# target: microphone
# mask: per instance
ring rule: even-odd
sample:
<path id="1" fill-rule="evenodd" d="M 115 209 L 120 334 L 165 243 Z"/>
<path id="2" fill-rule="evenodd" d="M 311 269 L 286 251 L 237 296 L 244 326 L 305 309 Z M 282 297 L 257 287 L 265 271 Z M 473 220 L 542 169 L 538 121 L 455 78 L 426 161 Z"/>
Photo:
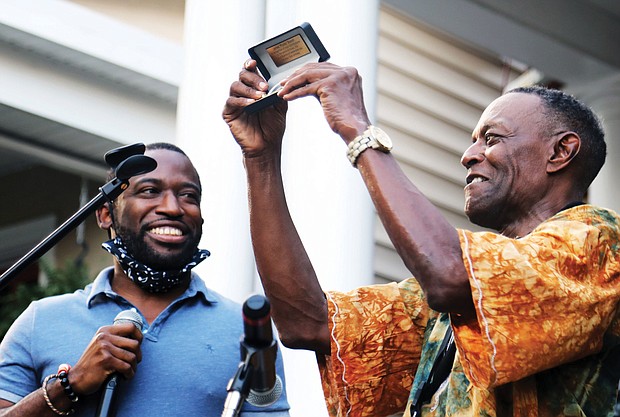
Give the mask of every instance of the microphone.
<path id="1" fill-rule="evenodd" d="M 282 392 L 282 381 L 277 375 L 275 369 L 277 350 L 277 344 L 273 337 L 270 313 L 270 305 L 267 299 L 261 295 L 255 295 L 248 298 L 243 305 L 242 310 L 244 329 L 244 333 L 240 341 L 240 347 L 241 361 L 236 372 L 227 385 L 227 395 L 221 417 L 237 417 L 244 401 L 258 407 L 265 407 L 277 402 Z"/>
<path id="2" fill-rule="evenodd" d="M 247 397 L 247 401 L 254 406 L 265 407 L 275 403 L 282 394 L 282 381 L 276 373 L 275 367 L 277 352 L 277 343 L 274 339 L 272 330 L 269 301 L 263 295 L 253 295 L 246 300 L 242 307 L 244 328 L 244 334 L 241 344 L 241 355 L 243 359 L 248 351 L 254 351 L 250 363 L 252 367 L 250 390 Z"/>
<path id="3" fill-rule="evenodd" d="M 115 391 L 118 381 L 119 374 L 113 373 L 106 381 L 104 387 L 95 417 L 106 417 L 114 415 L 109 413 L 112 409 Z M 143 323 L 141 317 L 134 308 L 119 312 L 112 323 L 115 325 L 129 322 L 133 324 L 138 330 L 142 331 Z"/>

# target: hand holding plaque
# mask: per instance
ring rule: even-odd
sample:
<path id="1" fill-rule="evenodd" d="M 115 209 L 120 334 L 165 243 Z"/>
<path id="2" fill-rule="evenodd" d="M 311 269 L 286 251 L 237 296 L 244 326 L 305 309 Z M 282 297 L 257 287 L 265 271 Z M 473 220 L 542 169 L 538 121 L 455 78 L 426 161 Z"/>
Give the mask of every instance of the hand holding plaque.
<path id="1" fill-rule="evenodd" d="M 305 22 L 299 26 L 270 39 L 264 41 L 248 50 L 250 57 L 256 61 L 258 69 L 269 85 L 269 90 L 264 97 L 245 107 L 246 113 L 253 113 L 271 105 L 281 98 L 276 95 L 280 88 L 280 82 L 285 79 L 299 67 L 309 62 L 322 62 L 328 60 L 330 56 L 309 23 Z"/>

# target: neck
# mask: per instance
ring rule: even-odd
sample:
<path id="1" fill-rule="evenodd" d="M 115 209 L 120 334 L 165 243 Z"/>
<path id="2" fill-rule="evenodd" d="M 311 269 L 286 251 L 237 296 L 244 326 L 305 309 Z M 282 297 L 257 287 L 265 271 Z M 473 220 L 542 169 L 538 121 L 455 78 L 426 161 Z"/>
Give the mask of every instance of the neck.
<path id="1" fill-rule="evenodd" d="M 132 304 L 143 314 L 149 324 L 164 310 L 175 300 L 185 292 L 189 285 L 189 279 L 185 284 L 164 293 L 151 293 L 144 290 L 132 281 L 125 273 L 119 264 L 115 260 L 113 278 L 111 284 L 113 290 Z"/>
<path id="2" fill-rule="evenodd" d="M 567 199 L 553 204 L 543 204 L 533 208 L 515 221 L 507 224 L 499 230 L 502 235 L 512 238 L 517 238 L 525 236 L 532 232 L 536 227 L 559 212 L 574 205 L 577 200 L 571 200 Z"/>

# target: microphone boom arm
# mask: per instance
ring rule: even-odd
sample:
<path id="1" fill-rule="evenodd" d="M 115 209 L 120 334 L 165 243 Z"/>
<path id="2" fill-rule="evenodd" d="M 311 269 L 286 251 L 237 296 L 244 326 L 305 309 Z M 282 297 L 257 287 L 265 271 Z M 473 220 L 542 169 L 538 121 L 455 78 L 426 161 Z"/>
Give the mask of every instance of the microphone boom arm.
<path id="1" fill-rule="evenodd" d="M 147 156 L 134 154 L 129 156 L 117 165 L 113 167 L 117 176 L 101 187 L 99 194 L 90 201 L 14 264 L 0 276 L 0 292 L 21 272 L 28 266 L 38 259 L 81 223 L 93 212 L 107 201 L 111 201 L 118 197 L 129 185 L 129 178 L 154 170 L 157 165 L 155 160 Z M 144 146 L 140 144 L 141 148 L 135 149 L 137 145 L 128 145 L 133 148 L 129 152 L 144 152 Z M 109 152 L 114 152 L 116 156 L 121 151 L 129 147 L 124 147 Z"/>
<path id="2" fill-rule="evenodd" d="M 0 276 L 0 292 L 4 289 L 9 282 L 29 265 L 33 262 L 37 260 L 48 251 L 71 231 L 81 223 L 93 212 L 105 202 L 109 195 L 114 195 L 118 196 L 123 191 L 122 187 L 128 185 L 127 181 L 123 182 L 115 179 L 103 186 L 100 193 L 66 221 L 32 249 Z M 116 180 L 118 184 L 112 184 Z"/>

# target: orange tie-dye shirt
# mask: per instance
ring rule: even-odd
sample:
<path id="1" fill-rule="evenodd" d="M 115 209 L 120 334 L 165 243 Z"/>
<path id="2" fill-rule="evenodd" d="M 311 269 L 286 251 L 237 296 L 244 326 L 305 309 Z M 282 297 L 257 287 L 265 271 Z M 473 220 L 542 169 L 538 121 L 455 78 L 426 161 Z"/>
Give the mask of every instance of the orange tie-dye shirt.
<path id="1" fill-rule="evenodd" d="M 369 416 L 410 415 L 410 395 L 427 377 L 450 321 L 455 335 L 457 352 L 450 376 L 422 409 L 422 415 L 428 417 L 526 416 L 539 417 L 577 416 L 598 417 L 612 415 L 620 373 L 620 315 L 617 308 L 620 295 L 620 217 L 611 211 L 588 205 L 583 205 L 560 212 L 522 239 L 511 239 L 494 233 L 459 230 L 464 264 L 468 272 L 477 319 L 467 321 L 429 310 L 416 279 L 410 278 L 399 283 L 363 287 L 349 293 L 327 292 L 332 340 L 332 355 L 318 358 L 329 413 L 333 416 Z"/>

